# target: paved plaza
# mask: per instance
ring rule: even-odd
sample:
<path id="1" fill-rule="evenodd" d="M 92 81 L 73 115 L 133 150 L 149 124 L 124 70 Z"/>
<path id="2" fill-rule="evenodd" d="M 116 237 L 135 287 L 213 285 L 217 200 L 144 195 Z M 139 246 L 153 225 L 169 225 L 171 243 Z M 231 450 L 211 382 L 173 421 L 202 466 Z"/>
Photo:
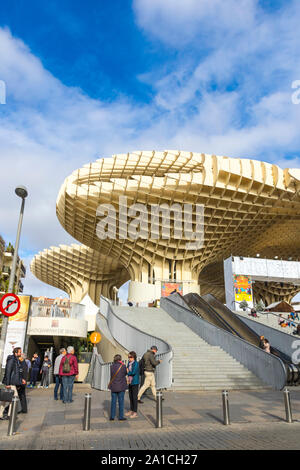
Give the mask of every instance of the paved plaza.
<path id="1" fill-rule="evenodd" d="M 285 423 L 285 413 L 283 393 L 267 390 L 230 392 L 229 396 L 231 425 L 227 426 L 223 425 L 223 417 L 221 393 L 211 392 L 165 392 L 163 404 L 163 426 L 160 430 L 155 427 L 156 407 L 151 395 L 144 398 L 144 404 L 140 405 L 138 418 L 121 422 L 117 419 L 113 422 L 109 422 L 110 393 L 93 390 L 88 385 L 74 384 L 74 403 L 68 404 L 53 400 L 53 388 L 28 390 L 28 405 L 29 411 L 27 415 L 18 414 L 16 434 L 10 437 L 7 436 L 8 421 L 0 421 L 0 449 L 21 450 L 132 450 L 250 450 L 300 449 L 300 390 L 291 388 L 292 411 L 294 423 Z M 84 396 L 87 391 L 92 393 L 91 431 L 82 431 Z M 128 397 L 126 393 L 125 408 L 128 404 Z"/>

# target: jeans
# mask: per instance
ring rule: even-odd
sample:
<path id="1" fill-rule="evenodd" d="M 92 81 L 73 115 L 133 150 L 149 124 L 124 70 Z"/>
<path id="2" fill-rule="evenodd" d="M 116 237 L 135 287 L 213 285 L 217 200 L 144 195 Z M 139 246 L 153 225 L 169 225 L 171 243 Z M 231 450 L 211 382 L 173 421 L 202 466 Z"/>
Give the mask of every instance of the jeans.
<path id="1" fill-rule="evenodd" d="M 69 375 L 71 376 L 62 376 L 63 394 L 63 401 L 67 403 L 68 402 L 70 403 L 72 400 L 72 394 L 75 377 L 74 375 Z"/>
<path id="2" fill-rule="evenodd" d="M 54 393 L 54 397 L 57 401 L 58 397 L 58 390 L 60 386 L 60 400 L 63 400 L 64 398 L 63 394 L 63 390 L 62 377 L 58 375 L 55 375 L 55 384 Z"/>
<path id="3" fill-rule="evenodd" d="M 35 386 L 36 384 L 37 378 L 39 373 L 39 369 L 37 368 L 32 368 L 31 372 L 30 385 L 31 385 Z"/>
<path id="4" fill-rule="evenodd" d="M 116 407 L 117 401 L 118 399 L 119 409 L 119 419 L 124 419 L 124 399 L 125 391 L 121 391 L 123 392 L 111 392 L 111 407 L 110 418 L 113 419 L 115 418 L 116 412 Z"/>

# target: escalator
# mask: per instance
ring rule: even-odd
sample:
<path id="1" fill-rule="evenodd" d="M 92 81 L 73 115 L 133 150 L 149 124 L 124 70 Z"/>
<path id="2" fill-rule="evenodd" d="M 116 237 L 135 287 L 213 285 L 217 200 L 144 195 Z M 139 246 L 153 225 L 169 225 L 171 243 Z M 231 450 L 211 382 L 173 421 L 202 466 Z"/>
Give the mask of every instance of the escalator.
<path id="1" fill-rule="evenodd" d="M 248 326 L 234 313 L 211 294 L 207 294 L 202 297 L 194 293 L 190 293 L 182 297 L 183 299 L 190 309 L 197 315 L 219 328 L 221 328 L 242 339 L 247 341 L 253 345 L 259 347 L 260 338 L 259 335 Z M 293 364 L 291 358 L 275 347 L 271 346 L 271 353 L 281 359 L 285 365 L 287 376 L 287 385 L 296 385 L 300 384 L 300 366 Z"/>

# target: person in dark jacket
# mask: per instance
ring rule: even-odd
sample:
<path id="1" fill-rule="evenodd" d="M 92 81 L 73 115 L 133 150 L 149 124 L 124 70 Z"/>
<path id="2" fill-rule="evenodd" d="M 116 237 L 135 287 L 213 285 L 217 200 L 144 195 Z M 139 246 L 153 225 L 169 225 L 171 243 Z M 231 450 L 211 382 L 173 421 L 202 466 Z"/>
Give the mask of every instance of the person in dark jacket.
<path id="1" fill-rule="evenodd" d="M 119 354 L 114 356 L 114 361 L 111 367 L 111 371 L 110 380 L 108 387 L 111 391 L 111 402 L 110 421 L 113 421 L 115 419 L 116 411 L 116 405 L 118 400 L 119 410 L 119 420 L 122 421 L 127 420 L 124 416 L 124 399 L 125 391 L 127 388 L 127 383 L 126 379 L 127 371 L 126 367 L 123 363 Z"/>
<path id="2" fill-rule="evenodd" d="M 26 388 L 26 382 L 28 374 L 28 368 L 25 354 L 21 354 L 21 355 L 19 359 L 20 363 L 21 375 L 25 382 L 25 384 L 23 383 L 19 386 L 17 386 L 17 390 L 20 401 L 21 409 L 20 413 L 27 413 L 27 409 Z"/>
<path id="3" fill-rule="evenodd" d="M 21 348 L 17 347 L 13 349 L 13 354 L 8 356 L 7 358 L 4 376 L 2 382 L 6 387 L 6 388 L 14 391 L 14 396 L 18 396 L 17 387 L 22 385 L 26 385 L 26 380 L 22 378 L 22 370 L 19 359 L 21 355 Z M 6 403 L 1 402 L 0 407 L 0 414 L 2 419 L 6 419 L 6 416 L 3 416 Z M 11 403 L 8 410 L 7 418 L 10 416 Z"/>
<path id="4" fill-rule="evenodd" d="M 29 387 L 32 388 L 36 387 L 36 383 L 40 368 L 41 361 L 38 355 L 38 353 L 34 353 L 31 363 L 31 374 Z"/>
<path id="5" fill-rule="evenodd" d="M 41 380 L 40 387 L 47 388 L 49 388 L 50 378 L 50 368 L 52 364 L 48 356 L 46 354 L 44 357 L 44 360 L 42 364 L 40 372 L 42 375 Z"/>
<path id="6" fill-rule="evenodd" d="M 163 361 L 155 359 L 155 355 L 158 350 L 157 346 L 152 346 L 150 350 L 149 350 L 143 355 L 145 380 L 143 385 L 140 389 L 138 393 L 138 402 L 142 404 L 141 397 L 146 390 L 150 387 L 155 399 L 156 399 L 156 393 L 155 374 L 155 370 L 156 366 L 160 364 Z"/>
<path id="7" fill-rule="evenodd" d="M 130 410 L 125 414 L 131 418 L 135 418 L 138 416 L 137 413 L 138 400 L 137 400 L 139 384 L 139 365 L 137 361 L 137 356 L 135 351 L 131 351 L 128 356 L 127 373 L 127 380 L 129 393 L 130 405 Z"/>

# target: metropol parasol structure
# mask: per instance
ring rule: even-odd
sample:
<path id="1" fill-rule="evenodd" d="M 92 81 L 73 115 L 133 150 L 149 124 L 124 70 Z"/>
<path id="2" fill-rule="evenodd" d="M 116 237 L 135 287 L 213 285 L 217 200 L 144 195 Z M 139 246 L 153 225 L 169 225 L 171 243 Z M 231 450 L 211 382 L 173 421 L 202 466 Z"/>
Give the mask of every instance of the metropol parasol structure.
<path id="1" fill-rule="evenodd" d="M 113 299 L 113 289 L 130 280 L 129 300 L 148 301 L 152 297 L 160 298 L 162 283 L 173 282 L 182 284 L 182 293 L 195 292 L 203 294 L 211 292 L 224 302 L 223 260 L 231 256 L 242 256 L 289 260 L 300 260 L 300 169 L 283 169 L 273 164 L 255 160 L 179 151 L 138 151 L 99 159 L 76 170 L 66 178 L 58 194 L 56 205 L 57 217 L 64 228 L 80 245 L 52 247 L 36 255 L 31 264 L 31 270 L 40 280 L 67 292 L 72 300 L 79 302 L 87 292 L 97 305 L 101 294 Z M 175 236 L 178 213 L 170 209 L 168 227 L 170 236 L 166 239 L 159 235 L 165 224 L 162 214 L 157 220 L 154 230 L 146 236 L 131 237 L 124 233 L 124 200 L 129 207 L 141 208 L 139 221 L 143 224 L 149 217 L 151 206 L 178 206 L 192 208 L 192 223 L 189 229 L 196 235 L 198 230 L 196 208 L 202 207 L 202 236 L 200 245 L 187 249 L 187 239 Z M 300 290 L 300 286 L 279 282 L 254 282 L 253 289 L 255 300 L 267 299 L 267 303 L 279 300 L 290 300 Z M 99 214 L 99 206 L 114 208 L 114 213 L 105 217 L 114 229 L 113 236 L 100 237 L 98 227 L 104 213 Z M 126 216 L 129 224 L 135 219 L 130 210 Z"/>

